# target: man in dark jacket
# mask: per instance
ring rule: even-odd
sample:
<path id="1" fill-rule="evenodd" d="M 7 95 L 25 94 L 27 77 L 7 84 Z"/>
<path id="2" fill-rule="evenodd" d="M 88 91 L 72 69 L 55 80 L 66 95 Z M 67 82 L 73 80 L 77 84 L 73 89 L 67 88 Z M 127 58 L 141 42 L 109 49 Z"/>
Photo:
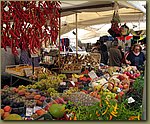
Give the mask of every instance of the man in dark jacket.
<path id="1" fill-rule="evenodd" d="M 102 40 L 100 46 L 101 59 L 101 63 L 105 64 L 106 66 L 108 63 L 108 54 L 107 47 Z"/>
<path id="2" fill-rule="evenodd" d="M 109 65 L 112 66 L 121 66 L 121 62 L 122 56 L 120 50 L 118 48 L 118 41 L 116 38 L 113 42 L 112 48 L 110 48 L 109 53 Z"/>

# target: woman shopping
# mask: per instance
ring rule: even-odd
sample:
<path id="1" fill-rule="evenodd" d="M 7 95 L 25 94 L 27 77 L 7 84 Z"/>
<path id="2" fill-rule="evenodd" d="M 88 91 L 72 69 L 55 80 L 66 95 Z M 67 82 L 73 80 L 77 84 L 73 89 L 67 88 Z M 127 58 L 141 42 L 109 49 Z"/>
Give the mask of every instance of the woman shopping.
<path id="1" fill-rule="evenodd" d="M 143 52 L 141 52 L 142 50 L 141 46 L 138 44 L 134 44 L 132 51 L 132 52 L 129 53 L 126 59 L 126 63 L 132 66 L 136 66 L 138 68 L 144 65 L 145 57 Z"/>

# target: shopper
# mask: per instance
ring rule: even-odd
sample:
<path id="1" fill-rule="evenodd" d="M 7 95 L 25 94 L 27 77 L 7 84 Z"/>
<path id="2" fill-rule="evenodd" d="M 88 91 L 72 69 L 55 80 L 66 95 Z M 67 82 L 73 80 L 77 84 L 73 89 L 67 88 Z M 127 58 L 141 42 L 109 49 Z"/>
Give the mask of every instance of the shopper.
<path id="1" fill-rule="evenodd" d="M 137 66 L 138 69 L 139 67 L 144 65 L 145 57 L 143 52 L 141 52 L 142 50 L 141 46 L 138 44 L 134 44 L 132 50 L 133 51 L 129 53 L 126 59 L 126 63 L 132 66 Z"/>
<path id="2" fill-rule="evenodd" d="M 21 49 L 20 62 L 20 64 L 25 64 L 32 65 L 32 61 L 31 56 L 29 50 L 23 50 Z"/>
<path id="3" fill-rule="evenodd" d="M 99 42 L 96 42 L 96 43 L 92 45 L 92 47 L 91 52 L 94 53 L 99 53 L 100 51 L 100 46 Z"/>
<path id="4" fill-rule="evenodd" d="M 33 65 L 33 63 L 35 67 L 38 67 L 39 66 L 40 58 L 39 56 L 33 57 L 31 59 L 31 55 L 29 50 L 21 50 L 20 60 L 20 64 L 22 64 Z"/>
<path id="5" fill-rule="evenodd" d="M 100 49 L 101 59 L 101 63 L 105 64 L 106 66 L 108 63 L 108 52 L 107 47 L 104 43 L 104 41 L 100 41 Z"/>
<path id="6" fill-rule="evenodd" d="M 118 48 L 118 39 L 115 38 L 113 42 L 111 43 L 113 43 L 112 46 L 109 51 L 109 65 L 112 66 L 121 66 L 121 62 L 122 56 L 120 50 Z"/>

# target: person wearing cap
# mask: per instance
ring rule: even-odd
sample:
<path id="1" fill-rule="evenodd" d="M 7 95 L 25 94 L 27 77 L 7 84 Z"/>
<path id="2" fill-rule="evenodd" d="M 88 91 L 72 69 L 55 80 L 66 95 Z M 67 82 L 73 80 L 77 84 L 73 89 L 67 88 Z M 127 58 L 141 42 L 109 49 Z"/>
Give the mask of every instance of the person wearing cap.
<path id="1" fill-rule="evenodd" d="M 114 39 L 113 43 L 112 41 L 112 46 L 109 51 L 109 65 L 112 66 L 121 66 L 122 55 L 121 54 L 120 50 L 118 48 L 118 39 Z"/>

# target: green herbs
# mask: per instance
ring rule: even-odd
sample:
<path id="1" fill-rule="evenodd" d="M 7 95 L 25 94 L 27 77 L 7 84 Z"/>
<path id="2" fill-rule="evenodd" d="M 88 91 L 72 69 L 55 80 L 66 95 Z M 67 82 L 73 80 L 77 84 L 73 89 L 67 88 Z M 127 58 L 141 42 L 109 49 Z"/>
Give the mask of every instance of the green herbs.
<path id="1" fill-rule="evenodd" d="M 127 120 L 131 117 L 137 117 L 134 119 L 138 120 L 141 116 L 141 109 L 135 110 L 131 110 L 127 108 L 128 104 L 128 101 L 126 100 L 121 101 L 123 102 L 119 102 L 115 100 L 112 100 L 108 101 L 104 99 L 101 99 L 100 102 L 95 103 L 95 105 L 91 106 L 74 106 L 73 103 L 70 102 L 68 103 L 70 107 L 68 109 L 68 114 L 73 112 L 74 113 L 77 120 Z"/>

